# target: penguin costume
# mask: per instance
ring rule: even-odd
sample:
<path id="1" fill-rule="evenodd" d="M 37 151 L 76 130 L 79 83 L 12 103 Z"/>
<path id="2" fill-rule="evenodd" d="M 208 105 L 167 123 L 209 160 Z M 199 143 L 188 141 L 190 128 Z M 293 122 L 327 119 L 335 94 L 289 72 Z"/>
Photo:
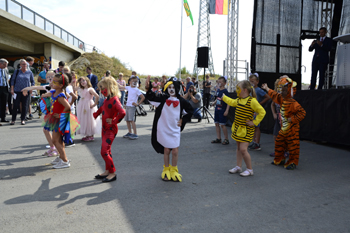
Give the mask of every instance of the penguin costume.
<path id="1" fill-rule="evenodd" d="M 162 179 L 166 181 L 170 180 L 182 182 L 182 177 L 178 172 L 177 164 L 178 154 L 178 148 L 180 145 L 180 135 L 186 123 L 190 121 L 193 113 L 193 109 L 189 102 L 182 98 L 179 93 L 181 86 L 181 84 L 176 77 L 171 77 L 164 85 L 163 93 L 156 93 L 152 92 L 152 86 L 150 82 L 150 75 L 146 82 L 146 87 L 147 91 L 146 96 L 150 103 L 157 107 L 155 113 L 152 130 L 152 145 L 156 152 L 159 153 L 164 154 L 164 162 L 163 171 L 161 175 Z M 169 164 L 170 151 L 172 154 L 172 165 Z"/>

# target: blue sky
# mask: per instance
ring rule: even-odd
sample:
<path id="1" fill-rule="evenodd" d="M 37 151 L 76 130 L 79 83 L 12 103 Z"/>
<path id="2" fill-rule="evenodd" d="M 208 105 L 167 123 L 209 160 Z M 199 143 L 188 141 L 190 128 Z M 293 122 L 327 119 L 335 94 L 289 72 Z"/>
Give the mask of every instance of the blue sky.
<path id="1" fill-rule="evenodd" d="M 19 0 L 19 2 L 47 18 L 88 44 L 94 45 L 109 56 L 115 56 L 139 73 L 144 74 L 160 75 L 164 74 L 173 75 L 179 66 L 180 48 L 181 0 L 105 0 L 101 1 L 63 0 L 40 1 L 36 0 L 27 1 Z M 183 30 L 182 65 L 192 72 L 196 53 L 197 43 L 199 0 L 188 0 L 194 19 L 194 27 L 184 11 Z M 211 34 L 212 50 L 215 72 L 222 74 L 223 61 L 226 57 L 227 31 L 227 16 L 221 15 L 210 15 L 211 25 Z M 249 61 L 251 32 L 253 9 L 253 0 L 240 1 L 239 52 L 239 59 L 245 59 Z"/>
<path id="2" fill-rule="evenodd" d="M 118 58 L 130 68 L 141 74 L 162 75 L 173 75 L 179 67 L 180 51 L 180 33 L 182 0 L 104 0 L 100 1 L 82 0 L 55 0 L 45 1 L 33 0 L 29 1 L 19 0 L 24 5 L 40 14 L 79 38 L 87 44 L 95 46 L 109 56 L 114 56 Z M 183 21 L 182 66 L 188 69 L 192 74 L 197 46 L 198 21 L 199 13 L 199 0 L 188 0 L 194 19 L 194 27 L 184 11 Z M 223 61 L 226 57 L 227 49 L 227 16 L 221 15 L 210 15 L 211 39 L 211 44 L 215 73 L 223 74 Z M 238 54 L 239 60 L 246 60 L 250 63 L 250 49 L 253 8 L 253 0 L 240 0 L 239 5 L 239 42 Z"/>

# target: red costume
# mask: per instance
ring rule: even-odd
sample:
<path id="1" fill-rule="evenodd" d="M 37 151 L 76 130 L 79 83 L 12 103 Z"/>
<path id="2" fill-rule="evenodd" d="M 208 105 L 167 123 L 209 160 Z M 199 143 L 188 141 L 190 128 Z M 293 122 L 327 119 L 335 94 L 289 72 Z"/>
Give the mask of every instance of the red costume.
<path id="1" fill-rule="evenodd" d="M 114 173 L 116 170 L 113 162 L 111 150 L 111 146 L 114 140 L 116 135 L 118 132 L 118 128 L 117 124 L 123 119 L 125 115 L 125 111 L 122 107 L 118 97 L 109 97 L 104 100 L 103 104 L 93 115 L 95 119 L 102 113 L 102 136 L 101 157 L 105 160 L 106 166 L 105 170 L 107 170 L 111 173 Z M 109 118 L 113 119 L 112 120 L 112 124 L 108 124 L 105 120 Z"/>

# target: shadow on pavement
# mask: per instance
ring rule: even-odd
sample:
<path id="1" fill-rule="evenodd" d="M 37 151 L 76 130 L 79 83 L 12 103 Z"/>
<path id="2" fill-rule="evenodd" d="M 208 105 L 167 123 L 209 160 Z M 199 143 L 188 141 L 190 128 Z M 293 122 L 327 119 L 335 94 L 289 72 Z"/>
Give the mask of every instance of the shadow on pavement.
<path id="1" fill-rule="evenodd" d="M 89 186 L 100 184 L 100 182 L 93 181 L 87 181 L 67 184 L 56 187 L 52 189 L 49 188 L 49 185 L 51 178 L 47 178 L 49 179 L 43 180 L 41 185 L 36 192 L 31 195 L 25 195 L 10 199 L 4 202 L 4 203 L 9 205 L 26 203 L 33 202 L 41 202 L 56 201 L 60 201 L 67 200 L 69 196 L 69 192 L 72 191 Z"/>
<path id="2" fill-rule="evenodd" d="M 8 180 L 17 179 L 22 177 L 35 176 L 39 173 L 42 172 L 49 170 L 53 169 L 52 168 L 51 166 L 44 166 L 46 165 L 42 166 L 26 167 L 2 169 L 0 171 L 0 180 Z"/>

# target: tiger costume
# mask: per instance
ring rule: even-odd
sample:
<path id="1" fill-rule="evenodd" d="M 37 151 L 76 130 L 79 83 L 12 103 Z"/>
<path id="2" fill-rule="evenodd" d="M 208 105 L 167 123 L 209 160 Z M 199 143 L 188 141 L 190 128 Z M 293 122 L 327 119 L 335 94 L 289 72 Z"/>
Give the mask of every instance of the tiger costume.
<path id="1" fill-rule="evenodd" d="M 293 95 L 294 95 L 296 91 L 296 87 L 297 83 L 295 82 L 287 76 L 283 76 L 278 83 L 277 90 L 279 92 L 269 89 L 268 94 L 274 102 L 281 106 L 280 111 L 282 119 L 281 130 L 280 130 L 275 142 L 275 156 L 274 160 L 271 164 L 278 165 L 284 165 L 285 169 L 291 170 L 295 169 L 298 164 L 299 160 L 300 145 L 299 134 L 300 129 L 299 122 L 305 118 L 306 112 L 297 101 L 293 99 Z M 284 150 L 289 151 L 289 160 L 285 162 L 284 154 Z M 278 93 L 283 91 L 288 91 L 284 98 Z M 283 90 L 282 87 L 287 87 L 287 90 Z"/>

